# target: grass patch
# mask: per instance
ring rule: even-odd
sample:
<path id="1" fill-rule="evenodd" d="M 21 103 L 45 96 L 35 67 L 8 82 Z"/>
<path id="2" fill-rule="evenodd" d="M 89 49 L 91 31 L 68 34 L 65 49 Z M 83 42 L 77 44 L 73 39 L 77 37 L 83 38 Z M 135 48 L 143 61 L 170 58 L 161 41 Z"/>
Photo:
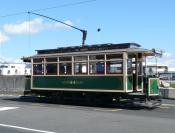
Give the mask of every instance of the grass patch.
<path id="1" fill-rule="evenodd" d="M 175 83 L 171 83 L 170 86 L 171 87 L 175 89 Z"/>

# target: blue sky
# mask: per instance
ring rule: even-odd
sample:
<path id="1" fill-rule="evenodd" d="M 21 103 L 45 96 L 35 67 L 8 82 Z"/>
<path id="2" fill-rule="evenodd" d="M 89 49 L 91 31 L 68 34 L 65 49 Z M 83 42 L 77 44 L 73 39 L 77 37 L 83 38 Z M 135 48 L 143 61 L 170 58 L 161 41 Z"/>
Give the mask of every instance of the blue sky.
<path id="1" fill-rule="evenodd" d="M 86 44 L 113 43 L 117 43 L 132 42 L 139 43 L 142 47 L 150 49 L 154 48 L 160 50 L 164 51 L 163 59 L 159 59 L 160 64 L 168 65 L 175 68 L 174 50 L 175 52 L 175 16 L 174 18 L 175 10 L 175 0 L 101 0 L 93 0 L 86 3 L 69 6 L 64 6 L 48 10 L 36 11 L 36 12 L 68 23 L 88 31 Z M 37 9 L 47 8 L 57 6 L 73 3 L 87 1 L 85 0 L 1 0 L 0 9 L 0 54 L 4 59 L 15 60 L 22 57 L 35 54 L 35 50 L 38 49 L 55 48 L 65 46 L 81 45 L 82 36 L 80 32 L 56 23 L 56 22 L 37 16 L 25 13 L 8 17 L 2 17 L 5 15 L 29 11 Z M 98 27 L 102 31 L 97 32 Z"/>

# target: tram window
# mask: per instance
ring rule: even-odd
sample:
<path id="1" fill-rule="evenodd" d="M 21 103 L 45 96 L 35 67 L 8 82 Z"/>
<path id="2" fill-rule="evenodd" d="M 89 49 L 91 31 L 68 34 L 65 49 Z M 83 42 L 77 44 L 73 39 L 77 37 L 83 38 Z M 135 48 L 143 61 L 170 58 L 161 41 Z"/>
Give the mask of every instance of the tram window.
<path id="1" fill-rule="evenodd" d="M 42 64 L 34 64 L 33 67 L 33 74 L 36 75 L 43 75 L 44 73 L 44 65 Z"/>
<path id="2" fill-rule="evenodd" d="M 93 55 L 89 56 L 89 59 L 92 60 L 104 60 L 104 55 Z"/>
<path id="3" fill-rule="evenodd" d="M 107 61 L 106 66 L 107 64 L 107 68 L 106 71 L 107 69 L 107 74 L 122 74 L 123 70 L 123 66 L 122 68 L 123 64 L 122 66 L 122 61 Z"/>
<path id="4" fill-rule="evenodd" d="M 74 69 L 74 73 L 77 74 L 87 74 L 87 63 L 75 63 Z"/>
<path id="5" fill-rule="evenodd" d="M 88 59 L 88 57 L 86 56 L 76 56 L 75 58 L 74 56 L 74 61 L 87 61 Z"/>
<path id="6" fill-rule="evenodd" d="M 104 62 L 92 62 L 91 64 L 90 62 L 89 69 L 89 73 L 92 74 L 104 74 Z"/>
<path id="7" fill-rule="evenodd" d="M 57 62 L 57 58 L 55 57 L 51 58 L 46 58 L 46 62 Z"/>
<path id="8" fill-rule="evenodd" d="M 46 75 L 57 75 L 57 64 L 56 63 L 54 64 L 46 64 Z"/>
<path id="9" fill-rule="evenodd" d="M 71 75 L 72 73 L 72 63 L 60 63 L 59 66 L 59 74 L 62 75 Z"/>
<path id="10" fill-rule="evenodd" d="M 132 74 L 133 71 L 132 66 L 132 59 L 128 59 L 127 66 L 127 72 L 128 74 Z"/>
<path id="11" fill-rule="evenodd" d="M 122 59 L 122 54 L 109 54 L 111 55 L 106 55 L 106 59 L 109 60 Z"/>
<path id="12" fill-rule="evenodd" d="M 72 61 L 72 57 L 59 57 L 59 61 L 61 62 L 62 61 Z"/>
<path id="13" fill-rule="evenodd" d="M 135 63 L 136 59 L 134 58 L 132 58 L 132 62 Z"/>
<path id="14" fill-rule="evenodd" d="M 33 61 L 35 63 L 39 63 L 44 62 L 44 58 L 34 58 Z"/>

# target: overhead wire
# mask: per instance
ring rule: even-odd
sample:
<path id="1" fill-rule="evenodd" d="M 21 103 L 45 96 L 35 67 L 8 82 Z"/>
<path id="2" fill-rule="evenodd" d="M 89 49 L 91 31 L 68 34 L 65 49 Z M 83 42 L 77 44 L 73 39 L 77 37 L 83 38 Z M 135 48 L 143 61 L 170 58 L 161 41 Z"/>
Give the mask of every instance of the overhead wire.
<path id="1" fill-rule="evenodd" d="M 48 10 L 59 8 L 71 6 L 79 5 L 88 3 L 93 2 L 98 0 L 85 0 L 87 1 L 82 1 L 69 3 L 55 6 L 43 8 L 30 10 L 31 13 L 32 12 L 36 12 Z M 3 15 L 0 16 L 2 18 L 14 16 L 25 14 L 29 12 L 29 11 L 21 11 L 23 12 L 18 12 L 9 14 Z"/>
<path id="2" fill-rule="evenodd" d="M 85 0 L 87 1 L 83 1 L 71 3 L 60 5 L 46 8 L 43 8 L 30 11 L 33 12 L 35 12 L 38 11 L 36 12 L 41 11 L 50 10 L 51 9 L 65 7 L 72 6 L 76 5 L 83 4 L 96 1 L 97 0 Z"/>

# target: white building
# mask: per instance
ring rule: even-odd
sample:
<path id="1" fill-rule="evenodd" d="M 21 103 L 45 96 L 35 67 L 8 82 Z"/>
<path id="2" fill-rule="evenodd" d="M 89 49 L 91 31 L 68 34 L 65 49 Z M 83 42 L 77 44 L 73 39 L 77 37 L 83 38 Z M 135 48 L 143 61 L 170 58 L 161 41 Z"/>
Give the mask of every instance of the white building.
<path id="1" fill-rule="evenodd" d="M 1 63 L 0 66 L 0 75 L 31 75 L 31 68 L 29 64 L 17 63 L 11 63 L 13 64 L 9 63 Z"/>
<path id="2" fill-rule="evenodd" d="M 145 67 L 144 68 L 146 75 L 156 75 L 160 73 L 163 73 L 168 71 L 168 67 L 167 66 L 159 65 L 148 65 Z"/>

